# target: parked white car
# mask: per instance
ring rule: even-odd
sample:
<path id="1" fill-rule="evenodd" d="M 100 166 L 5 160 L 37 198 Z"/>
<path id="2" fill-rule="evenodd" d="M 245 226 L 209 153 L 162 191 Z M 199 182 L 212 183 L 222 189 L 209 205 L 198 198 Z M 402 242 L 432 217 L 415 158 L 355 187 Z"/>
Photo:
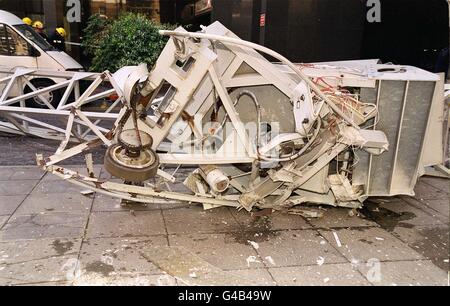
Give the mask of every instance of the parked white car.
<path id="1" fill-rule="evenodd" d="M 0 79 L 6 76 L 5 71 L 12 71 L 19 67 L 44 70 L 57 71 L 82 71 L 83 67 L 76 61 L 66 53 L 58 50 L 53 47 L 42 37 L 15 15 L 0 9 Z M 43 88 L 64 80 L 56 77 L 49 77 L 47 78 L 35 78 L 30 81 L 37 88 Z M 53 104 L 57 104 L 60 98 L 60 91 L 56 91 L 46 94 L 47 100 Z M 42 101 L 37 98 L 26 102 L 34 107 L 41 107 L 45 105 Z M 16 96 L 20 94 L 20 88 L 12 88 L 8 96 Z M 31 90 L 26 84 L 23 89 L 25 93 Z M 6 85 L 0 85 L 0 91 L 1 93 Z"/>

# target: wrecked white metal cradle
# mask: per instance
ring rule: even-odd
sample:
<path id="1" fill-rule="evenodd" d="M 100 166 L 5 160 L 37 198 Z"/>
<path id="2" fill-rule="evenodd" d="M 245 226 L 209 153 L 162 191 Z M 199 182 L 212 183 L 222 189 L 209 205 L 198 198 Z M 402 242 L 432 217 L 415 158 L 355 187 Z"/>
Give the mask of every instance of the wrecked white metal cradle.
<path id="1" fill-rule="evenodd" d="M 68 118 L 62 142 L 55 154 L 49 157 L 37 156 L 37 162 L 44 169 L 84 188 L 135 202 L 154 203 L 161 199 L 202 203 L 207 209 L 223 205 L 250 210 L 254 207 L 284 209 L 303 203 L 314 203 L 356 208 L 369 196 L 413 194 L 414 185 L 424 166 L 442 163 L 443 157 L 442 143 L 432 126 L 442 129 L 442 122 L 436 123 L 440 105 L 442 81 L 435 75 L 416 68 L 376 64 L 372 61 L 301 65 L 295 65 L 272 50 L 241 40 L 217 21 L 199 33 L 189 33 L 180 28 L 173 32 L 161 31 L 171 37 L 152 71 L 148 72 L 145 66 L 123 68 L 112 77 L 108 72 L 94 76 L 95 82 L 74 102 L 66 105 L 64 100 L 55 112 Z M 103 94 L 91 95 L 104 78 L 108 78 L 118 96 L 114 106 L 121 103 L 119 113 L 95 113 L 83 111 L 80 107 Z M 105 167 L 113 176 L 122 178 L 123 184 L 94 176 L 91 150 L 102 145 L 109 147 L 105 156 Z M 58 163 L 78 154 L 86 154 L 87 175 L 61 167 Z M 178 183 L 176 174 L 180 167 L 194 167 L 184 182 L 192 194 L 171 191 L 170 184 Z M 4 104 L 0 99 L 0 114 L 17 117 L 17 112 Z M 89 118 L 115 121 L 108 131 Z M 270 62 L 258 52 L 265 53 L 281 62 L 276 64 Z M 81 144 L 68 148 L 71 139 L 77 139 Z"/>

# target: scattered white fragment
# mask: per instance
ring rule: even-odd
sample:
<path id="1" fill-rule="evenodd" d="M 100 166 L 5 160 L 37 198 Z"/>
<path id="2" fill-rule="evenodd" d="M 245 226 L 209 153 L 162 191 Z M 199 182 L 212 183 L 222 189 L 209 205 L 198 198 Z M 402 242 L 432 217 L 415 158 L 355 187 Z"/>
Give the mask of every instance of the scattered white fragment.
<path id="1" fill-rule="evenodd" d="M 90 195 L 94 193 L 95 192 L 89 189 L 87 189 L 85 190 L 80 191 L 81 194 L 87 196 L 85 195 Z"/>
<path id="2" fill-rule="evenodd" d="M 357 268 L 359 264 L 359 260 L 354 258 L 351 259 L 351 264 L 352 268 Z"/>
<path id="3" fill-rule="evenodd" d="M 197 278 L 197 276 L 195 272 L 192 272 L 188 275 L 192 278 Z"/>
<path id="4" fill-rule="evenodd" d="M 265 257 L 265 261 L 266 261 L 272 265 L 274 266 L 276 265 L 275 262 L 271 256 L 267 256 Z"/>
<path id="5" fill-rule="evenodd" d="M 106 264 L 107 265 L 113 265 L 114 261 L 114 258 L 112 256 L 106 255 L 102 255 L 100 259 L 102 263 Z"/>
<path id="6" fill-rule="evenodd" d="M 326 243 L 326 241 L 325 240 L 321 240 L 320 243 L 320 245 L 325 245 Z"/>
<path id="7" fill-rule="evenodd" d="M 324 284 L 325 283 L 328 283 L 330 280 L 331 279 L 327 277 L 323 279 Z"/>
<path id="8" fill-rule="evenodd" d="M 319 266 L 322 266 L 324 264 L 325 260 L 323 257 L 319 256 L 319 257 L 316 261 Z"/>
<path id="9" fill-rule="evenodd" d="M 443 262 L 448 263 L 449 263 L 449 259 L 444 259 Z"/>
<path id="10" fill-rule="evenodd" d="M 0 267 L 0 271 L 4 270 L 5 269 L 4 265 L 3 267 Z"/>
<path id="11" fill-rule="evenodd" d="M 384 238 L 379 237 L 375 237 L 376 240 L 380 241 L 384 241 Z"/>
<path id="12" fill-rule="evenodd" d="M 228 223 L 226 221 L 222 221 L 223 224 L 227 225 Z"/>
<path id="13" fill-rule="evenodd" d="M 250 266 L 250 263 L 256 263 L 261 261 L 257 260 L 256 256 L 248 256 L 246 260 L 247 261 L 247 265 Z"/>
<path id="14" fill-rule="evenodd" d="M 338 236 L 336 232 L 334 231 L 333 230 L 333 235 L 337 244 L 338 247 L 342 247 L 342 245 Z"/>
<path id="15" fill-rule="evenodd" d="M 259 249 L 259 244 L 253 241 L 247 240 L 248 243 L 255 249 Z"/>

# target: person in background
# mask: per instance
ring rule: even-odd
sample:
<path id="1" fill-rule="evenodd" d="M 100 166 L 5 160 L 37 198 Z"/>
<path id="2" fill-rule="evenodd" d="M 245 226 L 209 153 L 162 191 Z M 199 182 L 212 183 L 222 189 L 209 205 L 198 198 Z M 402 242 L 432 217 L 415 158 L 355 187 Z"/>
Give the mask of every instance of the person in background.
<path id="1" fill-rule="evenodd" d="M 22 20 L 24 23 L 30 26 L 32 25 L 32 20 L 28 17 L 24 17 Z"/>
<path id="2" fill-rule="evenodd" d="M 54 30 L 54 31 L 49 37 L 49 43 L 54 47 L 61 51 L 65 51 L 65 42 L 66 32 L 63 27 L 59 27 Z"/>
<path id="3" fill-rule="evenodd" d="M 48 41 L 48 38 L 44 30 L 44 24 L 40 21 L 35 21 L 32 25 L 33 29 L 46 40 Z"/>

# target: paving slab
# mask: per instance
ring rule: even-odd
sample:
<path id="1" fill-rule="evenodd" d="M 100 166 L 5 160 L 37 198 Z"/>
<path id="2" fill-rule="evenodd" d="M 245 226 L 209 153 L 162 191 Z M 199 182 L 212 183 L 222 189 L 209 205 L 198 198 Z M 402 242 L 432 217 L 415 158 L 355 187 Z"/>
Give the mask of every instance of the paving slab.
<path id="1" fill-rule="evenodd" d="M 72 284 L 75 286 L 146 286 L 144 287 L 153 286 L 176 286 L 177 284 L 176 279 L 166 274 L 144 275 L 140 276 L 121 274 L 116 275 L 112 275 L 105 277 L 99 274 L 95 273 L 85 273 L 78 276 L 73 280 Z"/>
<path id="2" fill-rule="evenodd" d="M 36 193 L 31 193 L 17 210 L 16 214 L 35 214 L 49 212 L 74 213 L 89 213 L 92 201 L 92 198 L 88 196 L 84 196 L 78 193 L 52 193 L 48 194 Z"/>
<path id="3" fill-rule="evenodd" d="M 320 230 L 320 233 L 343 255 L 351 262 L 366 262 L 371 259 L 375 258 L 381 261 L 406 260 L 411 260 L 424 259 L 424 257 L 412 249 L 407 245 L 384 230 L 379 228 L 359 228 L 357 229 L 347 229 L 325 230 Z M 340 248 L 334 234 L 336 234 L 341 245 Z"/>
<path id="4" fill-rule="evenodd" d="M 0 196 L 0 215 L 8 215 L 14 213 L 17 208 L 22 203 L 26 196 L 26 195 L 5 196 Z"/>
<path id="5" fill-rule="evenodd" d="M 437 226 L 421 226 L 410 228 L 397 227 L 392 233 L 393 235 L 397 237 L 426 258 L 432 261 L 437 266 L 445 271 L 449 271 L 449 249 L 450 245 L 449 236 L 449 227 L 446 225 Z"/>
<path id="6" fill-rule="evenodd" d="M 309 266 L 270 268 L 269 271 L 275 279 L 278 285 L 299 286 L 354 286 L 371 285 L 361 274 L 358 270 L 348 263 L 343 263 L 341 264 L 329 264 Z"/>
<path id="7" fill-rule="evenodd" d="M 197 234 L 169 235 L 169 241 L 171 246 L 177 246 L 182 247 L 197 255 L 212 264 L 220 268 L 229 270 L 234 269 L 240 269 L 260 267 L 265 267 L 259 258 L 258 262 L 252 262 L 250 263 L 246 260 L 250 257 L 257 259 L 257 254 L 252 246 L 248 242 L 242 243 L 236 241 L 232 235 L 228 234 Z"/>
<path id="8" fill-rule="evenodd" d="M 10 216 L 0 216 L 0 230 L 4 224 L 5 224 L 9 217 Z"/>
<path id="9" fill-rule="evenodd" d="M 298 215 L 289 214 L 280 212 L 275 212 L 268 215 L 259 216 L 248 212 L 244 210 L 238 211 L 236 209 L 230 208 L 230 210 L 239 223 L 243 226 L 246 231 L 265 231 L 269 230 L 300 229 L 308 229 L 312 227 L 304 218 Z"/>
<path id="10" fill-rule="evenodd" d="M 0 180 L 5 180 L 3 181 L 10 180 L 39 180 L 47 173 L 36 166 L 0 166 Z"/>
<path id="11" fill-rule="evenodd" d="M 71 238 L 82 237 L 87 218 L 87 214 L 83 214 L 50 212 L 49 213 L 45 213 L 26 215 L 13 215 L 0 232 L 0 241 L 7 240 L 38 239 L 39 238 Z"/>
<path id="12" fill-rule="evenodd" d="M 293 230 L 291 231 L 282 231 L 276 232 L 269 240 L 258 242 L 259 247 L 257 251 L 262 259 L 264 259 L 269 267 L 292 266 L 312 265 L 317 263 L 322 257 L 326 263 L 342 263 L 348 261 L 338 252 L 315 230 Z"/>
<path id="13" fill-rule="evenodd" d="M 449 193 L 439 188 L 435 187 L 434 186 L 424 182 L 421 181 L 423 180 L 419 180 L 414 189 L 415 195 L 414 197 L 418 199 L 429 199 L 448 198 L 449 194 Z"/>
<path id="14" fill-rule="evenodd" d="M 81 238 L 45 238 L 43 239 L 39 239 L 15 241 L 0 242 L 0 264 L 22 263 L 23 262 L 39 260 L 60 256 L 78 254 L 81 243 Z"/>
<path id="15" fill-rule="evenodd" d="M 169 274 L 177 279 L 179 283 L 187 285 L 209 285 L 207 286 L 216 285 L 255 285 L 256 283 L 252 280 L 248 280 L 239 276 L 223 270 L 211 264 L 190 251 L 182 247 L 172 246 L 166 247 L 150 247 L 142 251 L 142 256 Z"/>
<path id="16" fill-rule="evenodd" d="M 375 221 L 380 227 L 389 232 L 392 232 L 395 228 L 399 227 L 412 228 L 419 225 L 443 224 L 444 222 L 439 218 L 440 214 L 425 207 L 415 206 L 408 202 L 403 198 L 390 199 L 386 204 L 384 201 L 377 203 L 371 201 L 367 201 L 361 211 L 361 213 L 369 219 Z M 376 201 L 380 201 L 378 198 Z"/>
<path id="17" fill-rule="evenodd" d="M 449 222 L 450 196 L 446 198 L 430 199 L 420 199 L 409 197 L 403 197 L 404 200 L 411 205 L 417 208 L 425 211 L 434 216 L 442 222 L 448 224 Z"/>
<path id="18" fill-rule="evenodd" d="M 30 193 L 36 185 L 38 182 L 38 180 L 18 180 L 16 181 L 0 181 L 0 196 L 19 195 L 26 195 Z"/>
<path id="19" fill-rule="evenodd" d="M 450 180 L 422 176 L 417 186 L 415 197 L 390 198 L 373 206 L 379 213 L 365 214 L 366 209 L 362 209 L 362 216 L 349 216 L 347 208 L 328 208 L 323 218 L 309 219 L 277 212 L 267 216 L 261 211 L 255 215 L 225 207 L 205 211 L 201 205 L 155 199 L 155 205 L 136 204 L 120 206 L 122 200 L 98 194 L 85 197 L 80 194 L 81 188 L 50 174 L 45 174 L 35 166 L 25 167 L 0 167 L 0 285 L 165 285 L 202 284 L 271 285 L 275 282 L 279 285 L 410 285 L 448 285 L 448 238 Z M 180 252 L 174 252 L 174 248 L 180 248 L 189 253 L 192 259 L 190 267 L 195 269 L 196 264 L 212 271 L 215 276 L 210 279 L 197 270 L 198 277 L 191 277 L 179 259 Z M 145 251 L 168 268 L 165 272 L 151 260 L 142 256 Z M 381 278 L 379 282 L 373 279 L 373 264 L 378 262 Z M 97 175 L 108 177 L 107 173 L 98 165 L 94 168 Z M 84 166 L 67 166 L 83 174 L 87 173 Z M 184 273 L 181 281 L 164 272 Z M 334 229 L 343 247 L 338 247 L 332 231 L 327 229 Z M 85 242 L 81 242 L 91 207 Z M 173 190 L 184 190 L 184 186 L 180 183 Z M 185 171 L 176 174 L 182 182 Z M 157 249 L 172 247 L 167 253 Z"/>
<path id="20" fill-rule="evenodd" d="M 63 193 L 80 194 L 81 191 L 85 189 L 69 182 L 61 179 L 53 181 L 51 181 L 41 180 L 34 190 L 33 191 L 34 194 L 53 194 L 57 193 L 58 194 Z"/>
<path id="21" fill-rule="evenodd" d="M 447 193 L 448 194 L 450 194 L 450 180 L 446 178 L 441 178 L 428 176 L 424 176 L 419 179 L 420 184 L 421 183 L 424 183 L 429 185 L 433 187 L 441 190 Z"/>
<path id="22" fill-rule="evenodd" d="M 419 226 L 427 225 L 440 224 L 445 223 L 440 220 L 437 212 L 433 211 L 422 205 L 422 206 L 418 208 L 412 205 L 407 201 L 399 198 L 396 198 L 391 201 L 387 203 L 383 203 L 378 206 L 382 208 L 394 212 L 393 216 L 395 213 L 403 217 L 402 224 L 407 227 L 409 225 Z"/>
<path id="23" fill-rule="evenodd" d="M 443 216 L 442 220 L 446 221 L 447 225 L 450 221 L 449 222 L 450 210 L 450 195 L 449 198 L 445 199 L 438 199 L 426 200 L 425 204 L 431 209 L 432 209 L 438 212 Z"/>
<path id="24" fill-rule="evenodd" d="M 102 278 L 106 279 L 110 277 L 128 277 L 132 276 L 139 278 L 151 275 L 164 273 L 153 264 L 147 261 L 141 254 L 142 250 L 150 246 L 167 246 L 167 238 L 164 236 L 153 236 L 146 238 L 95 238 L 84 241 L 81 249 L 80 258 L 80 279 L 95 279 Z"/>
<path id="25" fill-rule="evenodd" d="M 0 169 L 0 180 L 6 181 L 10 179 L 10 178 L 14 172 L 14 167 L 9 167 L 1 166 Z"/>
<path id="26" fill-rule="evenodd" d="M 360 265 L 358 269 L 365 275 L 372 284 L 385 286 L 392 285 L 400 285 L 407 286 L 411 285 L 418 286 L 433 285 L 448 286 L 448 274 L 434 265 L 431 261 L 396 261 L 394 262 L 381 262 L 379 268 L 379 279 L 374 272 L 374 266 Z"/>
<path id="27" fill-rule="evenodd" d="M 247 280 L 248 282 L 253 281 L 255 285 L 260 286 L 273 286 L 278 284 L 273 280 L 273 279 L 267 269 L 263 268 L 258 268 L 260 269 L 249 269 L 231 270 L 227 271 L 232 274 L 240 277 Z"/>
<path id="28" fill-rule="evenodd" d="M 205 210 L 199 205 L 175 209 L 162 210 L 167 228 L 168 234 L 197 233 L 210 233 L 212 232 L 217 233 L 222 232 L 241 231 L 242 227 L 238 223 L 232 216 L 228 208 L 224 207 L 215 208 L 210 210 Z"/>
<path id="29" fill-rule="evenodd" d="M 159 210 L 154 210 L 150 211 L 120 212 L 93 212 L 90 217 L 89 223 L 87 229 L 87 238 L 104 237 L 133 237 L 148 236 L 166 234 L 163 218 Z"/>
<path id="30" fill-rule="evenodd" d="M 44 175 L 47 173 L 36 166 L 34 167 L 22 167 L 12 168 L 13 172 L 11 176 L 10 175 L 9 180 L 39 180 L 44 177 Z"/>
<path id="31" fill-rule="evenodd" d="M 75 263 L 77 259 L 77 255 L 67 255 L 65 256 L 61 256 L 21 263 L 6 265 L 0 273 L 0 285 L 13 285 L 29 283 L 40 283 L 60 281 L 66 281 L 73 278 Z"/>
<path id="32" fill-rule="evenodd" d="M 341 208 L 327 208 L 327 211 L 324 212 L 323 217 L 319 218 L 312 218 L 308 220 L 314 227 L 319 228 L 337 228 L 356 227 L 379 226 L 375 222 L 367 219 L 362 215 L 359 216 L 355 214 L 350 216 L 351 209 Z"/>
<path id="33" fill-rule="evenodd" d="M 70 280 L 73 276 L 74 268 L 81 241 L 80 239 L 40 239 L 36 240 L 18 241 L 0 243 L 0 285 L 8 285 L 32 283 L 38 283 L 53 282 Z"/>

